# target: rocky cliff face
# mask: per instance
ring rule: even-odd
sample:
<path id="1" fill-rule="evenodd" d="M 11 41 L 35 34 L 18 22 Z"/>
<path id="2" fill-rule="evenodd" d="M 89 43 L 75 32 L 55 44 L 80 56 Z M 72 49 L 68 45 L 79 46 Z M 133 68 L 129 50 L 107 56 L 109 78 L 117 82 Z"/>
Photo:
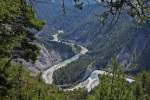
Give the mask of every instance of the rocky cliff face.
<path id="1" fill-rule="evenodd" d="M 58 63 L 58 62 L 62 61 L 61 55 L 59 54 L 60 53 L 54 50 L 49 51 L 44 47 L 46 46 L 42 45 L 41 46 L 40 54 L 37 61 L 36 62 L 33 66 L 33 67 L 37 67 L 36 68 L 43 71 L 44 70 L 53 65 Z"/>
<path id="2" fill-rule="evenodd" d="M 37 44 L 41 47 L 39 48 L 41 48 L 40 53 L 37 60 L 36 59 L 35 63 L 31 62 L 28 62 L 22 59 L 16 59 L 15 63 L 16 62 L 23 63 L 23 65 L 24 65 L 31 71 L 33 75 L 36 75 L 41 72 L 54 65 L 60 62 L 61 61 L 62 61 L 61 55 L 59 54 L 60 53 L 54 50 L 48 51 L 45 47 L 44 45 Z"/>

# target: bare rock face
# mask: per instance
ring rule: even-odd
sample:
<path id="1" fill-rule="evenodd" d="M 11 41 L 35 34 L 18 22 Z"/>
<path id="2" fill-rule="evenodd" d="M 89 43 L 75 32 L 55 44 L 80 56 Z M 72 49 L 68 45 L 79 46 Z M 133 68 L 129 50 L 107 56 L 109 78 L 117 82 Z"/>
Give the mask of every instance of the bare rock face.
<path id="1" fill-rule="evenodd" d="M 42 45 L 41 48 L 40 54 L 38 59 L 35 63 L 35 65 L 34 63 L 35 67 L 41 70 L 44 70 L 53 65 L 58 63 L 58 62 L 62 61 L 61 57 L 59 53 L 57 51 L 53 50 L 49 52 L 45 47 L 46 46 Z"/>
<path id="2" fill-rule="evenodd" d="M 36 75 L 41 72 L 45 70 L 53 65 L 54 65 L 60 62 L 61 60 L 62 62 L 62 59 L 60 55 L 57 51 L 53 50 L 49 51 L 46 49 L 44 45 L 39 45 L 41 48 L 40 53 L 38 59 L 35 63 L 29 62 L 24 61 L 26 60 L 21 59 L 17 59 L 17 63 L 18 62 L 24 63 L 22 64 L 24 65 L 31 71 L 33 75 Z"/>

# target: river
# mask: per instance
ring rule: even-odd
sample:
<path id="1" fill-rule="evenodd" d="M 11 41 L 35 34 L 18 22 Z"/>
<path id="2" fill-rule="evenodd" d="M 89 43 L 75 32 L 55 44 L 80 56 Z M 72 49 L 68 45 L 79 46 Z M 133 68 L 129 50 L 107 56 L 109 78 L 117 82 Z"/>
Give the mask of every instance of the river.
<path id="1" fill-rule="evenodd" d="M 45 82 L 45 83 L 50 84 L 54 83 L 53 82 L 53 73 L 57 70 L 61 68 L 66 66 L 68 64 L 79 59 L 80 56 L 86 54 L 88 51 L 88 49 L 80 45 L 78 45 L 81 49 L 80 53 L 79 53 L 72 57 L 59 63 L 55 65 L 50 67 L 50 68 L 43 72 L 42 77 Z M 83 88 L 84 88 L 89 92 L 99 84 L 99 77 L 97 76 L 101 75 L 105 75 L 106 74 L 112 76 L 112 73 L 107 72 L 102 70 L 94 70 L 85 81 L 81 82 L 78 84 L 70 88 L 64 89 L 62 90 L 67 91 L 73 91 L 74 89 Z M 54 34 L 56 35 L 51 35 L 53 36 L 53 40 L 51 41 L 60 42 L 64 44 L 71 45 L 75 45 L 75 44 L 68 42 L 63 42 L 58 39 L 58 34 Z M 130 83 L 134 82 L 134 79 L 130 78 L 126 77 L 128 78 L 125 78 L 126 81 Z"/>
<path id="2" fill-rule="evenodd" d="M 50 84 L 54 83 L 53 82 L 53 77 L 52 79 L 53 75 L 53 74 L 56 70 L 66 66 L 68 64 L 79 59 L 80 56 L 86 54 L 88 51 L 88 49 L 80 45 L 77 45 L 81 47 L 81 49 L 80 53 L 79 53 L 72 57 L 66 60 L 64 60 L 64 61 L 57 64 L 51 67 L 45 71 L 43 72 L 42 76 L 45 82 L 45 83 Z M 76 44 L 65 42 L 63 42 L 59 41 L 58 36 L 56 33 L 54 36 L 53 34 L 53 40 L 51 41 L 59 42 L 69 45 L 74 45 Z"/>

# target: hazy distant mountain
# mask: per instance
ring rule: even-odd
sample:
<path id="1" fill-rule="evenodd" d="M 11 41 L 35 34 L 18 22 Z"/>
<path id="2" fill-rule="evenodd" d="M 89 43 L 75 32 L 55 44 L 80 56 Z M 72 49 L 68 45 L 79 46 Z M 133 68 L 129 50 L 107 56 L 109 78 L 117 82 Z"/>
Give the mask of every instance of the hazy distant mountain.
<path id="1" fill-rule="evenodd" d="M 128 70 L 132 68 L 136 65 L 143 69 L 144 68 L 148 68 L 150 57 L 150 53 L 148 52 L 150 49 L 150 45 L 149 47 L 150 41 L 150 30 L 146 27 L 149 24 L 145 24 L 145 26 L 137 26 L 131 19 L 131 18 L 126 15 L 122 15 L 120 18 L 118 23 L 110 31 L 110 24 L 104 26 L 100 24 L 100 22 L 96 16 L 94 15 L 103 10 L 104 9 L 95 4 L 90 4 L 85 6 L 83 10 L 79 10 L 75 8 L 72 6 L 68 7 L 66 15 L 63 14 L 62 11 L 61 7 L 58 2 L 54 1 L 48 1 L 48 3 L 37 3 L 36 7 L 38 12 L 39 18 L 46 19 L 48 22 L 48 33 L 58 32 L 56 31 L 60 29 L 64 30 L 65 34 L 61 34 L 61 38 L 68 40 L 71 40 L 86 46 L 90 49 L 90 51 L 89 55 L 94 59 L 96 59 L 97 64 L 95 64 L 99 67 L 104 66 L 109 62 L 112 57 L 117 57 L 123 65 L 125 65 Z M 73 2 L 69 1 L 71 2 L 66 2 L 69 4 L 68 5 Z M 106 21 L 110 22 L 110 18 Z"/>
<path id="2" fill-rule="evenodd" d="M 49 20 L 46 18 L 51 18 L 56 16 L 61 15 L 63 14 L 62 7 L 62 0 L 33 0 L 33 7 L 36 9 L 38 17 L 45 20 Z M 76 8 L 73 6 L 75 5 L 74 0 L 64 0 L 65 4 L 66 12 L 69 13 L 67 12 L 72 11 L 72 8 Z M 89 4 L 93 4 L 96 2 L 93 0 L 82 0 L 81 2 L 85 3 L 84 4 L 84 6 L 91 5 Z"/>
<path id="3" fill-rule="evenodd" d="M 95 0 L 80 0 L 80 2 L 83 2 L 84 3 L 84 5 L 93 4 L 93 3 L 96 3 Z M 67 6 L 72 6 L 74 4 L 74 0 L 64 0 L 66 6 L 67 5 Z M 62 1 L 61 0 L 49 0 L 50 1 L 54 3 L 62 3 Z M 48 1 L 48 0 L 47 0 Z"/>

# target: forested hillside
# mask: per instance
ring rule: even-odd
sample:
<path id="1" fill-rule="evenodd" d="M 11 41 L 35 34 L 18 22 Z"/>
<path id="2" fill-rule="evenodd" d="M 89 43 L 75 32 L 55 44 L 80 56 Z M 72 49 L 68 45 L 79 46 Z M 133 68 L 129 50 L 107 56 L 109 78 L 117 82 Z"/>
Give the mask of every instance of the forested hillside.
<path id="1" fill-rule="evenodd" d="M 4 0 L 0 2 L 0 43 L 1 41 L 0 48 L 0 96 L 0 100 L 44 100 L 67 99 L 69 100 L 73 98 L 74 100 L 81 99 L 79 98 L 84 99 L 86 94 L 86 92 L 82 91 L 67 92 L 65 93 L 60 90 L 55 86 L 49 86 L 43 83 L 41 79 L 40 75 L 36 77 L 32 77 L 29 71 L 21 64 L 14 62 L 13 60 L 17 58 L 22 58 L 26 60 L 31 60 L 34 62 L 36 59 L 39 51 L 39 47 L 34 44 L 31 43 L 35 38 L 33 34 L 28 31 L 27 32 L 27 28 L 33 28 L 33 27 L 39 30 L 43 25 L 44 23 L 41 21 L 36 19 L 33 11 L 30 6 L 26 4 L 27 3 L 23 0 Z M 84 96 L 79 96 L 82 95 Z"/>
<path id="2" fill-rule="evenodd" d="M 148 92 L 150 88 L 149 73 L 150 72 L 144 72 L 138 75 L 135 80 L 137 80 L 133 83 L 130 83 L 130 84 L 123 80 L 123 76 L 124 78 L 125 76 L 120 68 L 122 67 L 114 60 L 113 59 L 111 66 L 113 69 L 113 74 L 115 74 L 111 77 L 107 76 L 107 75 L 102 77 L 100 76 L 101 81 L 99 86 L 93 91 L 92 91 L 88 97 L 88 100 L 120 100 L 149 100 L 150 98 L 150 92 Z"/>

